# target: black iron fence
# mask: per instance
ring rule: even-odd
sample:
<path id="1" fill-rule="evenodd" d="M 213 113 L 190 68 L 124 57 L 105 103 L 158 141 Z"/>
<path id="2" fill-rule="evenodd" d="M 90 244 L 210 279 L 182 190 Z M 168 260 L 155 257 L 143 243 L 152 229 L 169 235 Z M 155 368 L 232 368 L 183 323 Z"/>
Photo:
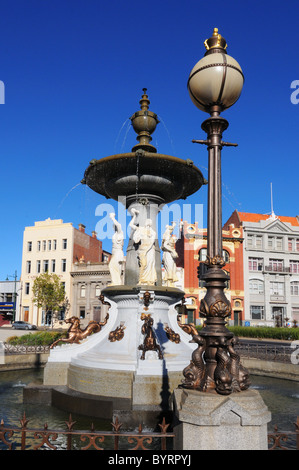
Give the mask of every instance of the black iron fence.
<path id="1" fill-rule="evenodd" d="M 278 362 L 291 363 L 291 356 L 294 352 L 294 348 L 289 345 L 282 345 L 274 343 L 259 343 L 258 341 L 248 342 L 243 340 L 239 344 L 235 345 L 235 350 L 240 356 L 245 357 L 271 361 Z"/>
<path id="2" fill-rule="evenodd" d="M 76 422 L 72 420 L 72 416 L 70 414 L 65 430 L 49 429 L 46 423 L 42 429 L 33 429 L 28 427 L 29 419 L 24 415 L 18 427 L 10 426 L 6 426 L 2 419 L 0 423 L 0 450 L 133 450 L 160 450 L 169 451 L 173 450 L 173 440 L 175 436 L 174 432 L 167 431 L 169 424 L 165 423 L 165 417 L 160 425 L 159 423 L 160 431 L 156 432 L 152 432 L 142 429 L 141 424 L 137 431 L 121 431 L 122 424 L 116 418 L 112 425 L 112 430 L 108 431 L 96 431 L 92 425 L 90 431 L 76 430 L 74 428 Z M 273 432 L 268 433 L 268 450 L 282 449 L 283 450 L 299 450 L 299 417 L 297 417 L 293 431 L 279 431 L 276 425 Z"/>
<path id="3" fill-rule="evenodd" d="M 282 345 L 275 343 L 260 343 L 257 341 L 247 342 L 243 340 L 234 347 L 240 356 L 280 362 L 291 362 L 291 356 L 295 349 L 289 345 Z M 50 353 L 50 345 L 14 345 L 7 343 L 3 343 L 4 347 L 4 352 L 7 354 L 28 354 L 33 353 L 37 354 L 42 353 Z"/>

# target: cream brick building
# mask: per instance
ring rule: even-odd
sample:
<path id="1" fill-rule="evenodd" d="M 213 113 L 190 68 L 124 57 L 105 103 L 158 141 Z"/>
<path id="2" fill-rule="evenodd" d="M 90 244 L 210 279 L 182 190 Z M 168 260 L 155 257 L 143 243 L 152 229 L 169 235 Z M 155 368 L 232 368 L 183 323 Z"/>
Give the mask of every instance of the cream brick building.
<path id="1" fill-rule="evenodd" d="M 102 242 L 97 239 L 95 231 L 91 236 L 85 233 L 85 226 L 80 224 L 78 229 L 74 228 L 72 223 L 65 223 L 60 219 L 53 220 L 49 218 L 43 221 L 38 221 L 32 226 L 26 227 L 24 231 L 23 241 L 22 264 L 21 282 L 22 288 L 22 295 L 19 319 L 28 321 L 39 326 L 51 324 L 51 314 L 46 318 L 44 312 L 33 304 L 32 286 L 34 281 L 37 276 L 45 272 L 57 274 L 64 285 L 67 298 L 71 303 L 72 295 L 72 285 L 70 273 L 72 270 L 73 263 L 83 260 L 91 262 L 96 262 L 103 261 Z M 61 313 L 63 319 L 64 312 Z"/>

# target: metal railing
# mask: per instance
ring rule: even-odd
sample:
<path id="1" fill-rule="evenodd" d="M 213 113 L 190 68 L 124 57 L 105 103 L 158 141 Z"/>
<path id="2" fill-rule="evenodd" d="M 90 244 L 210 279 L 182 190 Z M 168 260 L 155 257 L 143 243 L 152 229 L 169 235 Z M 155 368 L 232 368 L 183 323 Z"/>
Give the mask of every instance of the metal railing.
<path id="1" fill-rule="evenodd" d="M 0 450 L 7 450 L 113 450 L 173 450 L 173 439 L 175 436 L 175 432 L 167 432 L 168 425 L 163 417 L 162 424 L 159 424 L 160 432 L 152 432 L 143 430 L 141 424 L 137 431 L 121 431 L 122 424 L 120 424 L 117 417 L 112 424 L 112 431 L 96 431 L 92 425 L 90 431 L 76 430 L 74 428 L 75 422 L 70 414 L 65 430 L 49 429 L 46 423 L 42 429 L 31 429 L 27 426 L 29 421 L 24 413 L 19 427 L 9 426 L 5 426 L 3 419 L 0 423 Z M 278 449 L 287 450 L 299 450 L 299 417 L 297 417 L 294 431 L 279 431 L 276 425 L 273 431 L 268 433 L 268 450 L 274 450 Z"/>
<path id="2" fill-rule="evenodd" d="M 117 416 L 112 424 L 112 431 L 96 431 L 92 423 L 90 431 L 77 430 L 73 429 L 76 422 L 72 420 L 72 416 L 69 415 L 65 430 L 49 429 L 47 424 L 44 424 L 44 428 L 38 429 L 31 429 L 27 426 L 29 421 L 24 413 L 23 417 L 20 421 L 20 427 L 10 426 L 6 426 L 2 419 L 0 425 L 0 449 L 11 450 L 90 450 L 166 450 L 173 447 L 173 443 L 174 433 L 167 431 L 169 424 L 165 423 L 165 417 L 160 425 L 160 432 L 153 432 L 144 430 L 140 424 L 137 431 L 121 431 L 122 424 L 117 419 Z"/>
<path id="3" fill-rule="evenodd" d="M 38 354 L 45 353 L 49 353 L 50 349 L 50 345 L 14 345 L 9 343 L 3 342 L 4 348 L 4 352 L 7 354 L 29 354 L 33 353 Z"/>
<path id="4" fill-rule="evenodd" d="M 269 343 L 265 343 L 261 344 L 257 342 L 249 342 L 243 341 L 236 345 L 235 344 L 235 349 L 238 354 L 243 357 L 252 358 L 276 362 L 291 363 L 291 355 L 295 350 L 288 345 L 282 345 Z"/>
<path id="5" fill-rule="evenodd" d="M 299 418 L 298 416 L 296 422 L 294 422 L 295 430 L 293 431 L 278 431 L 278 427 L 276 425 L 273 432 L 268 433 L 268 446 L 269 444 L 268 450 L 274 450 L 278 449 L 283 450 L 299 450 Z"/>

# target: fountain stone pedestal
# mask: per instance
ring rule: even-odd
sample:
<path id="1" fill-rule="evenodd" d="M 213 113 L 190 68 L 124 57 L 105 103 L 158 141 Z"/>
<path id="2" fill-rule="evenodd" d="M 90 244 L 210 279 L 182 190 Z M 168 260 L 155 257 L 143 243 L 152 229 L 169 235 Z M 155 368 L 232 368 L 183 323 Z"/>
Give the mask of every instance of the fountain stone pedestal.
<path id="1" fill-rule="evenodd" d="M 202 392 L 196 390 L 176 389 L 174 393 L 174 403 L 176 424 L 174 428 L 175 434 L 175 449 L 194 450 L 268 450 L 267 433 L 267 424 L 271 419 L 271 414 L 266 406 L 257 390 L 247 390 L 240 393 L 234 393 L 228 396 Z"/>
<path id="2" fill-rule="evenodd" d="M 102 291 L 111 303 L 108 322 L 102 331 L 93 335 L 80 344 L 64 345 L 52 349 L 44 374 L 44 385 L 67 385 L 71 390 L 108 399 L 117 399 L 119 407 L 125 409 L 161 410 L 169 409 L 171 393 L 182 380 L 182 371 L 188 362 L 194 346 L 189 344 L 190 338 L 179 326 L 177 320 L 177 312 L 174 305 L 182 299 L 184 293 L 178 289 L 148 286 L 139 287 L 111 286 Z M 152 317 L 157 350 L 146 350 L 142 359 L 145 336 L 142 332 L 146 316 Z M 177 342 L 171 341 L 169 334 L 170 329 Z M 145 307 L 145 293 L 147 299 Z"/>

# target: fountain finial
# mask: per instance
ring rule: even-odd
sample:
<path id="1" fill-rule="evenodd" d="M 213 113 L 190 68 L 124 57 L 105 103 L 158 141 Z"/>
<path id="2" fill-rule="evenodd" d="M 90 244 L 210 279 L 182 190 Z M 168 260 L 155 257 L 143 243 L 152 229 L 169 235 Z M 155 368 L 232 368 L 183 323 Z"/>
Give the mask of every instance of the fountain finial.
<path id="1" fill-rule="evenodd" d="M 139 103 L 140 103 L 141 107 L 141 110 L 145 111 L 149 109 L 149 106 L 150 102 L 146 93 L 147 92 L 147 88 L 143 88 L 143 91 L 144 93 Z"/>
<path id="2" fill-rule="evenodd" d="M 147 94 L 147 88 L 143 88 L 143 94 L 140 101 L 141 111 L 138 111 L 133 114 L 130 119 L 131 119 L 132 125 L 136 133 L 138 134 L 137 139 L 139 143 L 132 148 L 132 152 L 140 149 L 151 152 L 157 152 L 156 148 L 150 144 L 151 139 L 152 141 L 151 135 L 154 131 L 159 121 L 156 114 L 150 111 L 149 112 L 149 107 L 150 101 Z"/>

